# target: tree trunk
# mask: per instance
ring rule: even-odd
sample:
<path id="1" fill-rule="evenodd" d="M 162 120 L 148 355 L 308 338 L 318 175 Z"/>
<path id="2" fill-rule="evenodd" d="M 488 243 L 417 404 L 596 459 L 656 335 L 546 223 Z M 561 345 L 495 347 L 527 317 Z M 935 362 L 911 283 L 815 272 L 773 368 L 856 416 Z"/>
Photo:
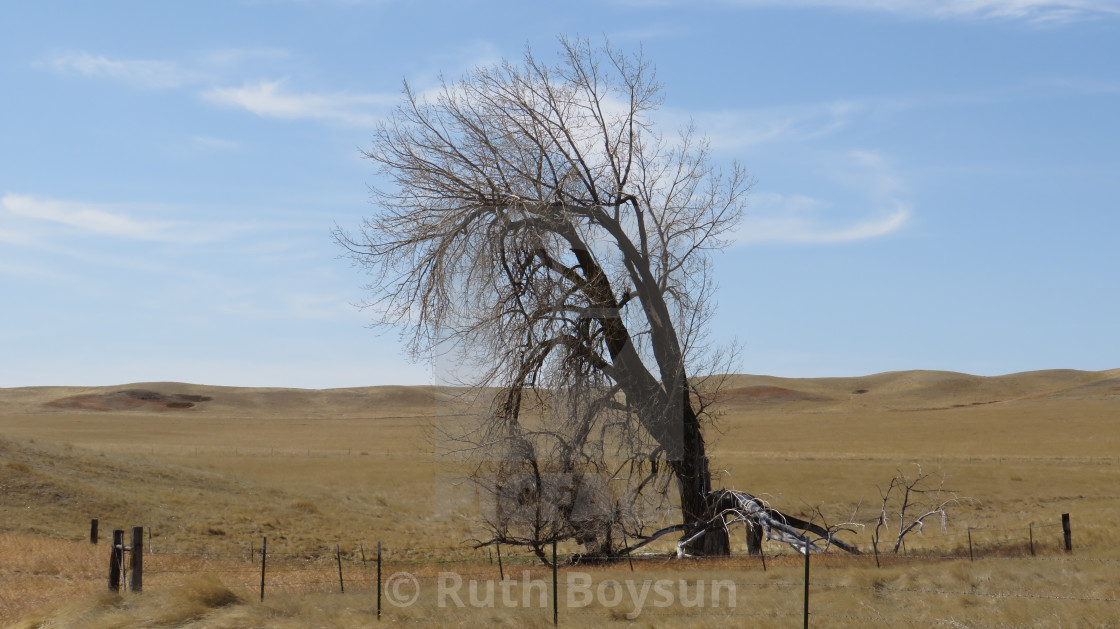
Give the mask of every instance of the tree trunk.
<path id="1" fill-rule="evenodd" d="M 629 253 L 633 268 L 644 270 L 632 277 L 637 285 L 645 284 L 648 289 L 641 294 L 641 303 L 654 330 L 652 347 L 661 377 L 660 383 L 644 364 L 622 319 L 618 317 L 604 317 L 600 320 L 610 357 L 624 394 L 640 408 L 641 421 L 663 450 L 677 479 L 684 524 L 691 525 L 710 521 L 716 512 L 708 500 L 712 485 L 700 422 L 692 403 L 682 352 L 671 322 L 670 314 L 660 293 L 653 288 L 655 284 L 647 262 L 631 247 L 623 252 Z M 609 279 L 573 228 L 563 234 L 589 280 L 588 295 L 596 306 L 614 312 L 620 307 Z M 713 522 L 707 533 L 689 544 L 685 552 L 692 555 L 730 556 L 729 536 L 722 522 Z"/>
<path id="2" fill-rule="evenodd" d="M 679 485 L 683 522 L 687 525 L 709 522 L 705 534 L 687 544 L 684 550 L 687 554 L 697 556 L 730 556 L 730 541 L 728 531 L 721 518 L 715 518 L 722 509 L 721 505 L 712 503 L 709 499 L 711 492 L 711 480 L 705 446 L 697 417 L 687 400 L 683 408 L 682 437 L 682 457 L 675 469 Z"/>

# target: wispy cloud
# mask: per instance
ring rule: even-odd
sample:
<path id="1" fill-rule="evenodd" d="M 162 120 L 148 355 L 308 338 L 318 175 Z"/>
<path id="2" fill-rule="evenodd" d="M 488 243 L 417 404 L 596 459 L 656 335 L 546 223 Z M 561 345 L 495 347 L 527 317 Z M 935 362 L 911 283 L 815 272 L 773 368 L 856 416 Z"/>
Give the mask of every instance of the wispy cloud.
<path id="1" fill-rule="evenodd" d="M 936 90 L 909 92 L 874 97 L 833 99 L 814 103 L 799 103 L 762 107 L 752 107 L 714 111 L 689 112 L 668 108 L 659 113 L 658 122 L 665 129 L 686 126 L 690 120 L 707 135 L 713 148 L 725 150 L 750 148 L 767 144 L 811 141 L 841 133 L 865 120 L 884 114 L 894 114 L 915 110 L 991 106 L 1032 101 L 1072 94 L 1120 94 L 1120 81 L 1110 78 L 1063 76 L 1043 76 L 1004 84 L 996 84 L 965 90 Z"/>
<path id="2" fill-rule="evenodd" d="M 697 128 L 703 129 L 714 149 L 746 148 L 776 142 L 801 141 L 816 139 L 839 132 L 848 126 L 853 119 L 868 108 L 868 104 L 849 100 L 837 100 L 813 104 L 750 109 L 730 110 L 689 114 L 682 112 L 667 112 L 664 117 L 669 126 L 684 127 L 684 120 L 694 120 Z"/>
<path id="3" fill-rule="evenodd" d="M 318 119 L 362 126 L 372 126 L 379 119 L 370 111 L 371 107 L 383 107 L 394 103 L 400 98 L 396 95 L 373 94 L 296 92 L 288 89 L 283 80 L 263 81 L 247 83 L 239 87 L 221 87 L 208 89 L 202 95 L 205 100 L 223 106 L 244 109 L 259 116 L 292 120 L 297 119 Z"/>
<path id="4" fill-rule="evenodd" d="M 150 89 L 175 89 L 200 81 L 205 74 L 168 61 L 152 60 L 143 60 L 113 59 L 84 52 L 68 52 L 47 60 L 34 63 L 35 67 L 45 67 L 62 74 L 75 73 L 86 77 L 115 80 L 132 86 Z"/>
<path id="5" fill-rule="evenodd" d="M 818 199 L 798 194 L 761 193 L 754 196 L 750 211 L 741 224 L 735 239 L 738 244 L 767 243 L 823 244 L 866 240 L 885 236 L 901 229 L 909 220 L 912 215 L 912 206 L 898 200 L 893 207 L 877 209 L 872 215 L 847 221 L 835 219 L 829 216 L 835 205 Z"/>
<path id="6" fill-rule="evenodd" d="M 748 212 L 734 237 L 738 244 L 765 243 L 784 243 L 815 244 L 851 242 L 878 238 L 897 232 L 908 224 L 913 214 L 913 204 L 903 199 L 907 188 L 883 155 L 873 151 L 860 150 L 833 157 L 826 178 L 842 182 L 858 190 L 856 199 L 842 204 L 802 194 L 762 193 L 753 194 Z"/>
<path id="7" fill-rule="evenodd" d="M 150 89 L 175 89 L 217 83 L 230 76 L 254 67 L 271 67 L 280 62 L 287 62 L 292 55 L 286 50 L 274 48 L 223 48 L 211 50 L 176 61 L 157 59 L 132 59 L 114 58 L 85 51 L 67 51 L 48 58 L 35 61 L 33 67 L 50 70 L 63 75 L 78 75 L 90 78 L 116 81 L 135 87 Z"/>
<path id="8" fill-rule="evenodd" d="M 184 243 L 200 243 L 217 241 L 229 237 L 244 227 L 231 224 L 192 224 L 179 221 L 157 221 L 136 219 L 121 211 L 109 209 L 105 205 L 78 201 L 61 200 L 9 193 L 5 193 L 0 199 L 0 210 L 5 211 L 12 216 L 39 223 L 64 226 L 82 234 L 104 236 L 129 240 Z M 26 233 L 14 232 L 14 237 L 19 237 L 26 245 L 33 240 Z"/>
<path id="9" fill-rule="evenodd" d="M 824 7 L 896 13 L 908 17 L 946 19 L 1005 19 L 1059 23 L 1106 15 L 1120 16 L 1120 9 L 1114 0 L 784 0 L 780 2 L 765 0 L 731 0 L 742 3 L 759 3 Z"/>
<path id="10" fill-rule="evenodd" d="M 1013 20 L 1044 24 L 1058 24 L 1102 17 L 1120 17 L 1120 8 L 1114 0 L 713 0 L 721 4 L 750 7 L 817 8 L 872 12 L 892 13 L 908 19 Z M 620 0 L 625 4 L 645 6 L 662 6 L 674 4 L 684 4 L 679 0 Z"/>
<path id="11" fill-rule="evenodd" d="M 260 79 L 244 81 L 238 86 L 231 86 L 237 75 L 244 75 L 249 68 L 257 67 L 256 72 L 290 58 L 292 54 L 280 49 L 263 48 L 259 49 L 219 49 L 200 54 L 185 62 L 147 59 L 118 59 L 83 51 L 67 52 L 48 59 L 35 62 L 33 66 L 66 75 L 77 75 L 97 79 L 114 81 L 137 88 L 166 90 L 177 89 L 189 90 L 203 100 L 217 105 L 249 111 L 259 116 L 287 120 L 316 120 L 363 126 L 372 126 L 385 108 L 399 100 L 399 93 L 386 94 L 297 90 L 290 86 L 287 79 L 275 80 Z M 210 148 L 235 148 L 226 141 L 203 137 L 195 139 L 196 144 Z M 477 45 L 472 50 L 486 52 L 485 46 Z"/>
<path id="12" fill-rule="evenodd" d="M 169 223 L 137 221 L 119 213 L 114 213 L 83 203 L 38 198 L 30 196 L 7 193 L 0 200 L 0 207 L 17 216 L 66 225 L 90 233 L 133 239 L 148 240 L 167 240 L 167 233 L 173 226 Z"/>
<path id="13" fill-rule="evenodd" d="M 258 292 L 227 296 L 224 300 L 219 298 L 213 307 L 216 312 L 259 321 L 300 319 L 301 320 L 360 320 L 364 317 L 348 303 L 354 298 L 350 292 L 325 293 L 301 292 L 281 289 L 265 294 Z"/>

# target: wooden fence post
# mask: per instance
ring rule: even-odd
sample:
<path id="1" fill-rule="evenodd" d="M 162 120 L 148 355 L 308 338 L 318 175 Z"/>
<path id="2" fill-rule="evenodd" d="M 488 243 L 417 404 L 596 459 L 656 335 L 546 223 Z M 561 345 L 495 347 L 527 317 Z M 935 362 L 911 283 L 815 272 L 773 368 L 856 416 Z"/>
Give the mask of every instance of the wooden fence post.
<path id="1" fill-rule="evenodd" d="M 973 546 L 971 534 L 971 527 L 968 527 L 968 540 L 969 548 L 970 562 L 975 560 L 974 559 Z"/>
<path id="2" fill-rule="evenodd" d="M 1033 521 L 1029 526 L 1030 554 L 1035 557 L 1035 550 L 1033 538 Z"/>
<path id="3" fill-rule="evenodd" d="M 93 518 L 90 522 L 90 543 L 96 545 L 98 542 L 98 526 L 99 522 L 97 518 Z"/>
<path id="4" fill-rule="evenodd" d="M 132 592 L 142 592 L 143 586 L 143 554 L 144 528 L 141 526 L 134 526 L 131 530 L 130 578 L 129 583 L 129 590 Z"/>
<path id="5" fill-rule="evenodd" d="M 267 535 L 262 537 L 261 565 L 260 599 L 263 603 L 265 588 L 266 561 L 267 553 Z"/>
<path id="6" fill-rule="evenodd" d="M 1062 515 L 1062 527 L 1063 531 L 1065 548 L 1066 552 L 1072 552 L 1072 542 L 1071 529 L 1070 516 L 1067 512 Z"/>
<path id="7" fill-rule="evenodd" d="M 377 566 L 377 618 L 380 622 L 382 611 L 382 545 L 381 541 L 378 541 L 376 562 Z"/>
<path id="8" fill-rule="evenodd" d="M 108 582 L 108 589 L 113 592 L 119 592 L 121 583 L 121 571 L 123 560 L 123 548 L 124 530 L 114 530 L 112 536 Z"/>
<path id="9" fill-rule="evenodd" d="M 336 558 L 338 569 L 339 580 L 340 586 L 340 593 L 345 593 L 344 587 L 342 567 L 341 560 L 340 549 L 338 544 L 336 542 Z"/>

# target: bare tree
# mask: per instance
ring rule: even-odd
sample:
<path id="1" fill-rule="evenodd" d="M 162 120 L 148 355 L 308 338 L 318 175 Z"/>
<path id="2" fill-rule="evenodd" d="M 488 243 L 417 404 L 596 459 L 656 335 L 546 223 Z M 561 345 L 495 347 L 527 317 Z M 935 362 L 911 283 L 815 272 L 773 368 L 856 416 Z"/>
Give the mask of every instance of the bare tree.
<path id="1" fill-rule="evenodd" d="M 592 552 L 616 553 L 631 538 L 648 539 L 650 504 L 662 506 L 673 482 L 690 554 L 726 554 L 730 550 L 720 495 L 713 494 L 703 429 L 718 382 L 701 376 L 727 371 L 727 354 L 709 344 L 704 333 L 712 311 L 711 253 L 725 247 L 744 206 L 752 180 L 737 163 L 724 173 L 712 166 L 708 144 L 687 127 L 671 138 L 659 134 L 651 117 L 663 98 L 652 68 L 645 58 L 562 38 L 558 63 L 543 63 L 527 50 L 522 61 L 477 69 L 431 93 L 418 93 L 405 83 L 402 102 L 376 133 L 368 156 L 392 185 L 373 190 L 377 211 L 355 234 L 336 229 L 335 238 L 371 276 L 369 303 L 384 323 L 404 326 L 411 351 L 419 358 L 456 351 L 456 360 L 476 367 L 469 384 L 498 394 L 479 422 L 456 435 L 463 448 L 481 454 L 477 477 L 490 489 L 495 506 L 487 520 L 494 541 L 525 544 L 539 552 L 554 539 L 577 539 Z"/>
<path id="2" fill-rule="evenodd" d="M 905 538 L 913 532 L 922 533 L 926 519 L 937 518 L 944 529 L 948 519 L 948 510 L 964 501 L 974 502 L 973 498 L 959 497 L 956 492 L 945 488 L 945 477 L 924 472 L 919 464 L 915 464 L 916 472 L 910 476 L 899 469 L 885 490 L 880 488 L 882 502 L 880 514 L 873 532 L 873 546 L 877 553 L 881 532 L 890 532 L 892 524 L 897 526 L 892 551 L 896 553 L 905 548 Z"/>

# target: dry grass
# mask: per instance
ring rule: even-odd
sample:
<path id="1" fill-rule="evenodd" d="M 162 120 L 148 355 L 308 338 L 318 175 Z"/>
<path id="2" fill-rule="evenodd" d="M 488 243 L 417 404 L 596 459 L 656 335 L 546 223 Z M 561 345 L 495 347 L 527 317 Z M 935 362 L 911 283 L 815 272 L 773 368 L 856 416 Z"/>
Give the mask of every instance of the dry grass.
<path id="1" fill-rule="evenodd" d="M 968 560 L 890 559 L 878 569 L 871 558 L 821 557 L 813 558 L 811 600 L 813 627 L 930 626 L 1112 627 L 1119 620 L 1115 564 L 1050 556 L 1042 559 L 1015 558 Z M 624 564 L 607 567 L 566 567 L 560 571 L 559 599 L 562 624 L 569 627 L 601 627 L 604 622 L 622 627 L 788 627 L 800 624 L 803 570 L 801 557 L 771 557 L 764 572 L 758 560 L 745 558 L 696 562 L 637 559 L 633 572 Z M 205 627 L 213 629 L 248 627 L 369 627 L 377 616 L 371 569 L 347 565 L 352 574 L 346 594 L 329 593 L 329 587 L 308 585 L 308 571 L 281 567 L 271 577 L 262 603 L 255 585 L 236 584 L 245 562 L 210 560 L 183 564 L 196 575 L 166 575 L 147 584 L 144 594 L 114 595 L 90 586 L 65 604 L 27 615 L 10 627 L 22 629 L 57 628 L 104 629 L 120 627 Z M 390 570 L 406 569 L 417 576 L 421 591 L 415 604 L 399 608 L 385 601 L 382 619 L 386 625 L 472 627 L 543 627 L 551 624 L 550 574 L 534 564 L 507 566 L 507 585 L 501 585 L 493 565 L 478 562 L 467 564 L 390 564 Z M 455 590 L 456 597 L 438 596 L 440 572 L 461 574 L 465 585 Z M 474 594 L 465 584 L 476 579 Z M 713 598 L 719 583 L 719 601 Z"/>
<path id="2" fill-rule="evenodd" d="M 453 417 L 454 401 L 445 390 L 395 387 L 330 391 L 257 390 L 156 383 L 106 389 L 46 388 L 0 390 L 0 532 L 0 614 L 0 624 L 22 618 L 18 626 L 89 627 L 346 627 L 369 626 L 375 600 L 359 555 L 383 541 L 388 564 L 434 579 L 441 568 L 490 575 L 490 562 L 463 542 L 474 536 L 468 493 L 450 483 L 456 464 L 433 457 L 430 424 Z M 989 379 L 931 372 L 909 372 L 848 379 L 793 380 L 737 376 L 716 430 L 709 433 L 718 483 L 765 495 L 778 507 L 795 512 L 818 508 L 834 519 L 846 518 L 862 500 L 859 519 L 873 518 L 878 492 L 898 468 L 917 462 L 949 475 L 947 486 L 980 502 L 960 507 L 944 531 L 934 524 L 907 545 L 912 554 L 967 556 L 969 527 L 981 562 L 934 559 L 875 565 L 828 558 L 814 567 L 814 626 L 897 626 L 891 619 L 919 619 L 930 626 L 1102 626 L 1120 623 L 1120 603 L 1086 599 L 1117 599 L 1115 527 L 1120 511 L 1115 488 L 1120 449 L 1120 372 L 1043 372 Z M 642 614 L 632 626 L 789 626 L 798 620 L 800 592 L 778 583 L 800 583 L 798 559 L 774 559 L 765 575 L 749 559 L 693 566 L 639 562 L 639 579 L 675 578 L 683 569 L 698 578 L 729 578 L 743 583 L 736 615 Z M 84 543 L 90 517 L 100 517 L 102 533 L 138 524 L 152 528 L 154 550 L 143 596 L 103 597 L 105 549 Z M 446 609 L 424 598 L 408 609 L 387 608 L 387 624 L 529 626 L 551 624 L 551 615 L 542 610 Z M 212 398 L 188 408 L 94 411 L 45 405 L 71 396 L 95 396 L 127 389 Z M 267 534 L 270 552 L 292 557 L 276 564 L 264 605 L 256 601 L 251 550 Z M 590 607 L 564 615 L 565 626 L 631 625 L 625 610 Z M 354 592 L 330 594 L 338 568 L 323 558 L 339 543 Z M 1072 513 L 1076 551 L 1068 562 L 1060 549 L 1059 515 Z M 1028 561 L 1028 524 L 1033 522 L 1038 560 Z M 604 578 L 628 579 L 628 570 L 590 569 Z M 518 571 L 532 560 L 506 556 Z M 216 581 L 183 580 L 195 574 L 213 574 Z M 176 555 L 205 549 L 216 557 Z M 855 541 L 869 549 L 868 532 Z M 238 599 L 223 599 L 227 587 Z"/>

